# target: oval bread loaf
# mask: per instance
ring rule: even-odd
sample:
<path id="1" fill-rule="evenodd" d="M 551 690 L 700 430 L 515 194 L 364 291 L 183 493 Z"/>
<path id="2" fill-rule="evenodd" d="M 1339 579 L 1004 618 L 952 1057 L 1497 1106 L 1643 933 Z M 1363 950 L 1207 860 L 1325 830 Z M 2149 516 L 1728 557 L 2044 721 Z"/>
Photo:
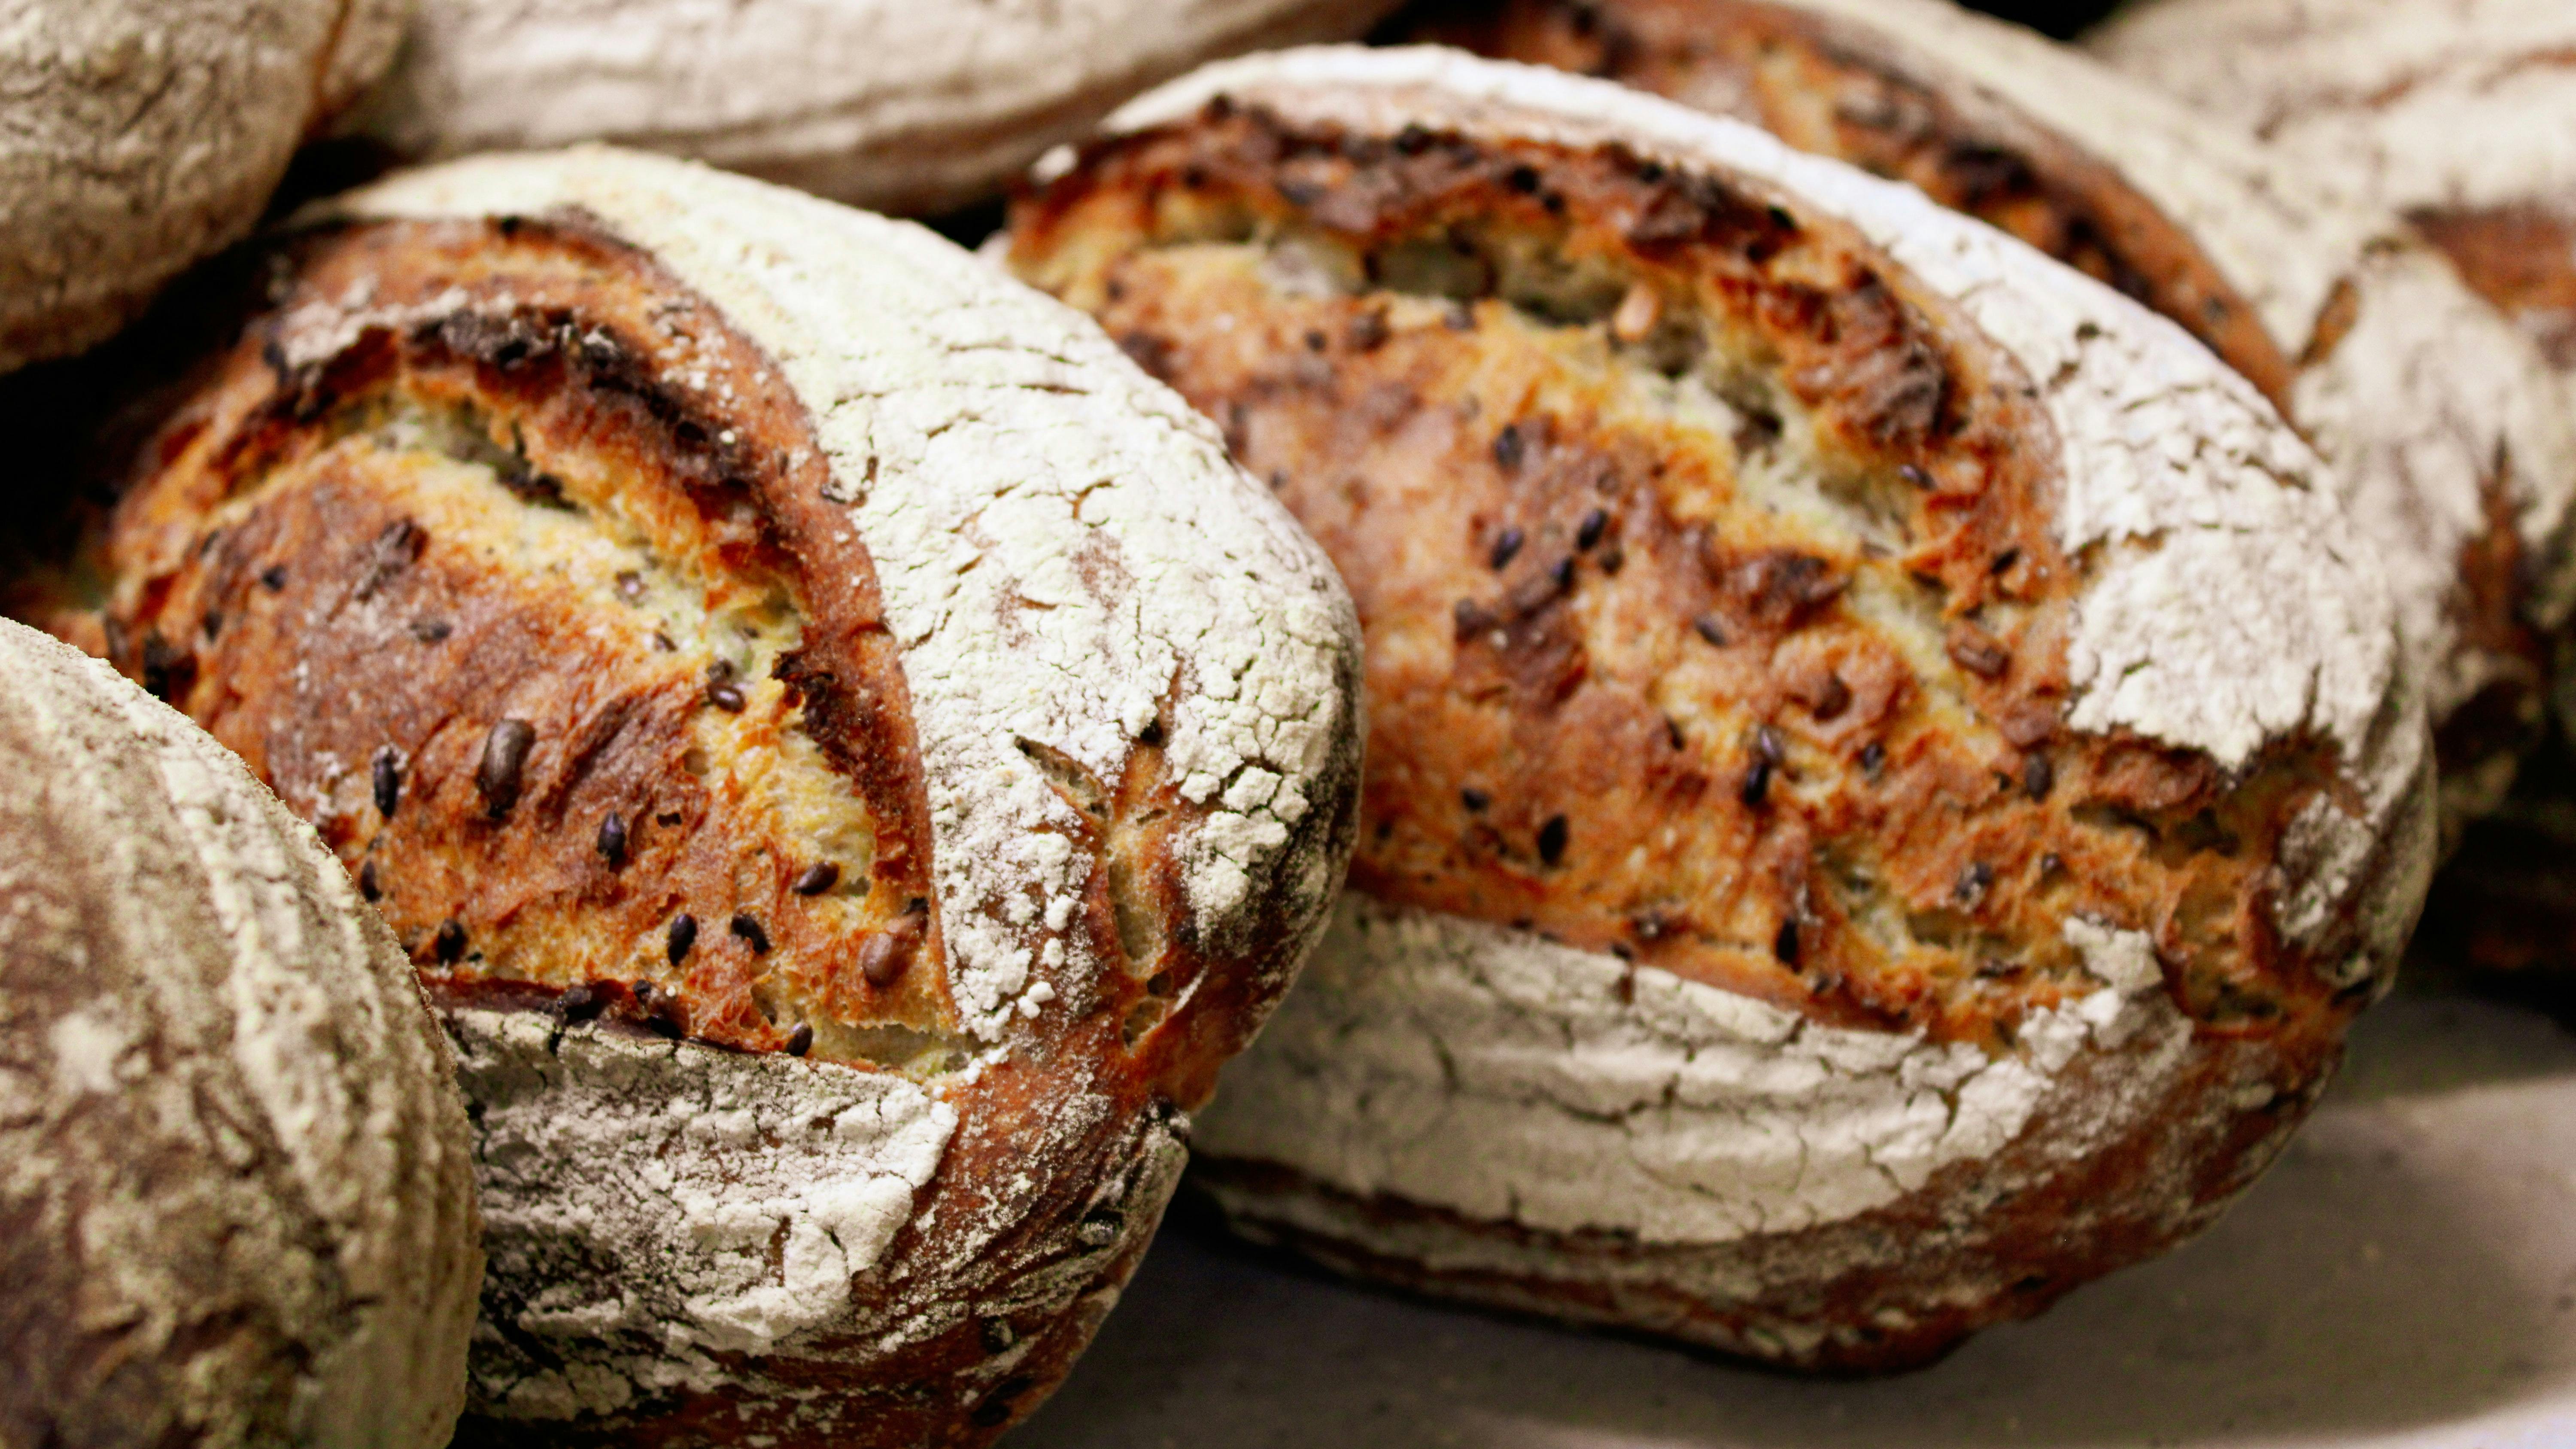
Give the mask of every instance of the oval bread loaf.
<path id="1" fill-rule="evenodd" d="M 321 844 L 211 739 L 99 663 L 16 623 L 0 624 L 0 961 L 0 1263 L 0 1335 L 11 1361 L 0 1381 L 0 1443 L 80 1449 L 297 1444 L 365 1449 L 440 1449 L 455 1427 L 482 1263 L 465 1126 L 446 1048 L 395 943 Z"/>
<path id="2" fill-rule="evenodd" d="M 2380 551 L 2434 722 L 2443 775 L 2446 836 L 2502 801 L 2519 756 L 2543 731 L 2551 657 L 2576 596 L 2576 430 L 2544 356 L 2382 203 L 2294 154 L 2265 150 L 2076 52 L 1940 0 L 1514 0 L 1431 16 L 1424 29 L 1489 54 L 1604 76 L 1765 127 L 1795 146 L 1910 183 L 2092 274 L 2182 324 L 2263 389 L 2325 455 L 2355 527 Z M 2193 49 L 2252 56 L 2251 45 L 2201 44 Z"/>
<path id="3" fill-rule="evenodd" d="M 2384 597 L 2305 447 L 2251 387 L 2166 322 L 1995 231 L 1751 129 L 1604 83 L 1442 51 L 1322 48 L 1218 65 L 1134 103 L 1013 210 L 1007 255 L 1018 272 L 1083 307 L 1212 417 L 1337 559 L 1368 635 L 1369 761 L 1353 887 L 1299 986 L 1200 1123 L 1204 1179 L 1238 1226 L 1351 1271 L 1450 1296 L 1655 1331 L 1798 1368 L 1883 1368 L 1915 1362 L 2205 1225 L 2274 1153 L 2328 1078 L 2346 1022 L 2389 972 L 2421 895 L 2432 843 L 2429 754 Z"/>
<path id="4" fill-rule="evenodd" d="M 924 5 L 891 0 L 738 0 L 717 6 L 674 0 L 422 0 L 395 71 L 359 126 L 414 159 L 602 140 L 697 158 L 844 201 L 900 212 L 937 212 L 988 197 L 1047 146 L 1080 134 L 1120 101 L 1203 60 L 1277 44 L 1354 37 L 1393 5 L 1393 0 L 1073 0 L 1043 5 Z"/>
<path id="5" fill-rule="evenodd" d="M 297 144 L 385 69 L 398 39 L 408 0 L 84 0 L 15 7 L 0 60 L 0 132 L 10 137 L 0 169 L 0 372 L 86 348 L 125 324 L 173 275 L 245 234 L 265 207 Z"/>
<path id="6" fill-rule="evenodd" d="M 1148 1242 L 1183 1159 L 1184 1119 L 1286 985 L 1339 882 L 1357 811 L 1357 627 L 1328 562 L 1183 401 L 1138 371 L 1088 322 L 925 231 L 678 160 L 592 148 L 411 172 L 331 204 L 278 243 L 237 339 L 149 446 L 104 547 L 114 659 L 231 745 L 338 849 L 445 1006 L 474 1119 L 492 1259 L 473 1367 L 472 1414 L 588 1442 L 983 1443 L 1037 1404 L 1087 1341 Z"/>

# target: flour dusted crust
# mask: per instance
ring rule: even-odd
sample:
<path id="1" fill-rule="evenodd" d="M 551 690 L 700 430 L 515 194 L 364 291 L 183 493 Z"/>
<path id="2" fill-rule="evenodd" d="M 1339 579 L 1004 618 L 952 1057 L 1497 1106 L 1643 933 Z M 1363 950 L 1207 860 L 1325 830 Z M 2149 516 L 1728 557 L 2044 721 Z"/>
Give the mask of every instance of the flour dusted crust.
<path id="1" fill-rule="evenodd" d="M 1205 59 L 1272 45 L 1354 37 L 1390 7 L 1392 0 L 1077 0 L 945 6 L 882 0 L 757 0 L 714 7 L 678 0 L 439 0 L 418 6 L 399 66 L 362 124 L 404 154 L 427 158 L 600 139 L 687 156 L 853 203 L 902 212 L 940 211 L 986 197 L 1047 146 L 1078 135 L 1120 101 Z"/>
<path id="2" fill-rule="evenodd" d="M 0 1440 L 65 1447 L 285 1443 L 438 1449 L 460 1411 L 466 1344 L 482 1262 L 464 1120 L 443 1043 L 400 954 L 326 850 L 209 738 L 98 663 L 17 624 L 0 622 L 0 657 L 12 686 L 0 704 L 0 1153 L 9 1165 L 0 1176 L 0 1327 L 13 1359 L 0 1399 Z"/>
<path id="3" fill-rule="evenodd" d="M 2269 1159 L 2331 1072 L 2344 1022 L 2393 963 L 2430 869 L 2430 761 L 2386 605 L 2309 452 L 2248 385 L 2159 319 L 1998 233 L 1748 128 L 1597 82 L 1440 51 L 1312 49 L 1218 65 L 1134 103 L 1014 210 L 1008 255 L 1019 272 L 1080 303 L 1215 418 L 1344 566 L 1370 637 L 1371 775 L 1354 883 L 1304 980 L 1199 1125 L 1203 1178 L 1244 1230 L 1422 1290 L 1658 1331 L 1798 1367 L 1874 1368 L 1914 1362 L 2203 1226 Z M 2107 895 L 2181 867 L 2202 882 L 2157 904 Z M 2173 767 L 2208 770 L 2190 803 L 2127 783 Z M 2147 817 L 2207 808 L 2230 823 L 2162 828 Z M 2161 854 L 2091 855 L 2143 827 Z M 1902 578 L 1945 601 L 1910 623 Z M 1690 339 L 1693 306 L 1733 318 Z"/>
<path id="4" fill-rule="evenodd" d="M 27 6 L 14 20 L 0 78 L 0 127 L 12 137 L 0 170 L 0 210 L 9 220 L 0 242 L 0 371 L 86 348 L 124 324 L 178 271 L 239 237 L 255 222 L 300 141 L 382 72 L 392 55 L 406 3 L 388 0 L 99 0 L 88 4 Z"/>
<path id="5" fill-rule="evenodd" d="M 2409 230 L 2395 198 L 2297 152 L 2266 148 L 2037 35 L 1936 0 L 1611 0 L 1527 0 L 1433 28 L 1487 52 L 1602 74 L 1773 129 L 1793 144 L 1907 180 L 2095 274 L 2185 325 L 2260 386 L 2320 447 L 2359 529 L 2382 554 L 2443 752 L 2446 830 L 2495 806 L 2538 723 L 2551 642 L 2576 598 L 2569 531 L 2576 526 L 2576 435 L 2544 356 Z M 2259 45 L 2209 40 L 2193 29 L 2191 53 L 2256 66 Z"/>
<path id="6" fill-rule="evenodd" d="M 1285 987 L 1338 886 L 1356 815 L 1356 625 L 1329 565 L 1202 420 L 1080 318 L 924 231 L 681 161 L 597 148 L 464 162 L 404 175 L 316 210 L 277 243 L 246 323 L 149 447 L 101 549 L 114 586 L 102 630 L 117 661 L 193 713 L 337 845 L 448 1011 L 476 1121 L 492 1257 L 471 1390 L 484 1433 L 849 1444 L 982 1443 L 1035 1405 L 1072 1362 L 1142 1252 L 1177 1173 L 1184 1118 Z"/>

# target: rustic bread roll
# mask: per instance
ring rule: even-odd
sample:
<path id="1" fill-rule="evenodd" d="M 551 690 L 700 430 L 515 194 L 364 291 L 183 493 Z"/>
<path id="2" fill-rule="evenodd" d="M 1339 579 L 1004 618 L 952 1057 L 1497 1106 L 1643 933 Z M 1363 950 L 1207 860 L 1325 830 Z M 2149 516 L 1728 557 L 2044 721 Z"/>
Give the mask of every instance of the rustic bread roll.
<path id="1" fill-rule="evenodd" d="M 466 1348 L 482 1264 L 465 1127 L 446 1049 L 396 946 L 316 839 L 209 738 L 99 664 L 18 624 L 0 624 L 0 963 L 0 1335 L 10 1367 L 0 1378 L 0 1443 L 31 1446 L 300 1445 L 440 1449 L 462 1408 Z"/>
<path id="2" fill-rule="evenodd" d="M 2205 1225 L 2273 1154 L 2324 1084 L 2350 1016 L 2386 977 L 2421 894 L 2432 843 L 2428 747 L 2371 565 L 2317 482 L 2320 465 L 2250 387 L 2165 322 L 1994 231 L 1755 131 L 1607 84 L 1440 51 L 1321 49 L 1222 64 L 1140 100 L 1013 211 L 1008 256 L 1018 272 L 1084 307 L 1215 419 L 1342 566 L 1368 635 L 1369 765 L 1353 884 L 1305 977 L 1199 1125 L 1205 1180 L 1239 1226 L 1348 1270 L 1444 1295 L 1650 1330 L 1799 1368 L 1881 1368 L 1914 1362 Z"/>
<path id="3" fill-rule="evenodd" d="M 1396 0 L 1065 0 L 1045 5 L 921 5 L 892 0 L 736 0 L 717 6 L 675 0 L 420 0 L 398 67 L 359 124 L 364 131 L 416 159 L 601 139 L 692 157 L 845 201 L 906 213 L 946 210 L 988 197 L 1049 145 L 1080 134 L 1120 101 L 1205 59 L 1279 44 L 1357 36 Z"/>
<path id="4" fill-rule="evenodd" d="M 1085 321 L 924 231 L 683 162 L 598 149 L 454 163 L 345 197 L 278 244 L 265 303 L 144 455 L 104 551 L 115 661 L 194 715 L 333 842 L 445 1006 L 474 1117 L 490 1256 L 469 1412 L 588 1442 L 981 1443 L 1036 1404 L 1086 1342 L 1148 1241 L 1183 1160 L 1184 1118 L 1287 983 L 1338 884 L 1357 810 L 1357 628 L 1329 564 L 1196 416 Z"/>
<path id="5" fill-rule="evenodd" d="M 245 234 L 266 204 L 298 143 L 384 70 L 394 51 L 408 0 L 83 0 L 15 7 L 0 59 L 0 132 L 11 139 L 0 155 L 0 372 L 88 347 L 124 324 L 177 272 Z"/>
<path id="6" fill-rule="evenodd" d="M 1422 28 L 1489 54 L 1600 75 L 1764 126 L 1795 146 L 1906 181 L 2098 277 L 2184 325 L 2267 393 L 2329 460 L 2354 524 L 2381 552 L 2435 727 L 2443 774 L 2446 834 L 2499 802 L 2544 719 L 2550 656 L 2576 602 L 2576 431 L 2543 356 L 2371 196 L 2325 186 L 2315 166 L 2258 148 L 2070 50 L 1939 0 L 1510 0 L 1431 13 Z"/>

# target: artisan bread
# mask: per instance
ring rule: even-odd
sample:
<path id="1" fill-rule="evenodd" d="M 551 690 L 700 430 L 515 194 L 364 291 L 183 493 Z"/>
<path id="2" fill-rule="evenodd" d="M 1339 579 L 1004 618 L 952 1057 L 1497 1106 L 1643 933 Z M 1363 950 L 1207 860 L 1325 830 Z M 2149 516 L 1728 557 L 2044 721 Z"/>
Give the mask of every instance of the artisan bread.
<path id="1" fill-rule="evenodd" d="M 1355 36 L 1393 5 L 1393 0 L 1068 0 L 1044 5 L 922 5 L 893 0 L 736 0 L 717 6 L 678 0 L 420 0 L 398 65 L 356 128 L 414 159 L 603 139 L 695 158 L 841 200 L 897 212 L 936 212 L 986 198 L 1049 145 L 1079 134 L 1122 100 L 1203 60 L 1277 44 Z"/>
<path id="2" fill-rule="evenodd" d="M 2544 356 L 2384 205 L 2293 154 L 2269 151 L 2068 49 L 1940 0 L 1509 0 L 1429 14 L 1424 29 L 1490 54 L 1601 75 L 1766 127 L 1791 144 L 1912 184 L 2092 274 L 2179 322 L 2266 391 L 2327 458 L 2354 525 L 2380 550 L 2437 732 L 2448 834 L 2503 799 L 2518 758 L 2543 730 L 2551 654 L 2576 602 L 2576 429 Z M 2189 48 L 2257 63 L 2252 45 L 2203 42 L 2195 29 Z"/>
<path id="3" fill-rule="evenodd" d="M 10 137 L 0 166 L 0 372 L 88 347 L 130 320 L 173 275 L 246 233 L 266 205 L 298 143 L 382 72 L 394 52 L 408 0 L 84 0 L 16 7 L 0 57 L 0 133 Z"/>
<path id="4" fill-rule="evenodd" d="M 2326 1081 L 2347 1022 L 2387 977 L 2422 892 L 2432 844 L 2429 750 L 2372 560 L 2339 516 L 2316 458 L 2248 385 L 2165 321 L 1997 232 L 1754 130 L 1604 83 L 1437 50 L 1319 48 L 1216 66 L 1134 103 L 1012 210 L 1007 256 L 1017 272 L 1083 307 L 1215 420 L 1341 565 L 1368 636 L 1369 761 L 1353 883 L 1297 989 L 1199 1123 L 1203 1179 L 1238 1226 L 1346 1270 L 1442 1295 L 1647 1330 L 1801 1369 L 1907 1365 L 2204 1226 L 2275 1152 Z"/>
<path id="5" fill-rule="evenodd" d="M 1356 624 L 1329 564 L 1202 420 L 1082 319 L 925 231 L 673 159 L 588 149 L 470 161 L 404 175 L 329 205 L 279 242 L 239 338 L 145 449 L 101 553 L 111 656 L 239 753 L 335 846 L 444 1006 L 474 1118 L 491 1257 L 470 1390 L 484 1433 L 539 1422 L 560 1438 L 855 1446 L 982 1443 L 1037 1403 L 1087 1341 L 1146 1246 L 1182 1162 L 1186 1116 L 1286 985 L 1338 885 L 1357 810 Z"/>
<path id="6" fill-rule="evenodd" d="M 86 1449 L 297 1444 L 372 1449 L 440 1449 L 456 1424 L 481 1261 L 464 1117 L 444 1044 L 397 946 L 320 842 L 208 737 L 104 666 L 22 625 L 0 626 L 0 965 L 0 1317 L 10 1368 L 0 1379 L 0 1444 Z"/>

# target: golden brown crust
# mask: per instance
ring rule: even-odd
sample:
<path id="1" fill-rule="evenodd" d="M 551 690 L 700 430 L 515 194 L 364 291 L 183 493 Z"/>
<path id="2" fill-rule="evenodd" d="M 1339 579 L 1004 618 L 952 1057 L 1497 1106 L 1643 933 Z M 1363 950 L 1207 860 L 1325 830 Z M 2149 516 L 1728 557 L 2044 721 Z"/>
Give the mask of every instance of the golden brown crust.
<path id="1" fill-rule="evenodd" d="M 1014 214 L 1014 257 L 1024 273 L 1082 305 L 1212 418 L 1333 554 L 1351 584 L 1369 640 L 1370 772 L 1355 883 L 1387 900 L 1529 928 L 1847 1025 L 1922 1026 L 1947 1039 L 1989 1041 L 2086 980 L 2053 924 L 2071 914 L 2156 933 L 2188 1012 L 2239 1027 L 2338 1009 L 2268 923 L 2271 850 L 2322 774 L 2295 753 L 2232 783 L 2197 756 L 2063 729 L 2066 615 L 2076 580 L 2048 530 L 2051 484 L 2013 368 L 1844 227 L 1634 159 L 1429 133 L 1388 144 L 1299 131 L 1256 109 L 1212 110 L 1197 123 L 1094 148 L 1077 172 Z M 1736 399 L 1732 447 L 1687 420 L 1640 415 L 1627 371 L 1695 341 L 1699 314 L 1789 381 L 1767 414 L 1757 388 Z M 1376 278 L 1413 265 L 1426 237 L 1462 256 L 1468 295 L 1444 302 L 1385 285 L 1325 297 L 1280 289 L 1278 257 L 1313 240 Z M 1744 479 L 1801 450 L 1807 420 L 1864 525 L 1824 527 L 1746 498 Z M 1573 259 L 1590 302 L 1514 297 L 1514 251 Z"/>
<path id="2" fill-rule="evenodd" d="M 59 602 L 46 623 L 100 639 L 119 666 L 195 717 L 326 835 L 452 1013 L 560 1022 L 567 1030 L 901 1073 L 955 1117 L 936 1169 L 871 1270 L 854 1278 L 841 1334 L 770 1354 L 719 1353 L 722 1372 L 549 1428 L 486 1421 L 477 1435 L 674 1444 L 759 1434 L 782 1444 L 982 1444 L 1032 1408 L 1069 1367 L 1144 1248 L 1170 1186 L 1181 1121 L 1274 1001 L 1307 938 L 1313 903 L 1253 899 L 1226 940 L 1206 938 L 1183 894 L 1184 839 L 1212 813 L 1163 776 L 1161 729 L 1145 724 L 1119 779 L 1093 782 L 1072 762 L 1039 760 L 1079 812 L 1088 877 L 1068 930 L 1107 968 L 1016 1014 L 998 1050 L 962 1029 L 929 862 L 933 834 L 902 657 L 888 633 L 873 560 L 829 488 L 814 420 L 773 359 L 653 258 L 572 213 L 522 218 L 349 222 L 282 240 L 238 336 L 145 449 L 98 550 L 113 591 L 102 624 Z M 477 1396 L 549 1352 L 510 1331 L 550 1290 L 515 1237 L 495 1243 Z M 1349 741 L 1324 740 L 1329 765 L 1304 829 L 1347 841 L 1354 807 Z"/>
<path id="3" fill-rule="evenodd" d="M 1602 77 L 1760 125 L 1794 146 L 1913 184 L 1942 204 L 1977 217 L 2116 288 L 2190 330 L 2286 411 L 2296 366 L 2253 308 L 2192 237 L 2106 164 L 2036 125 L 1993 114 L 1970 117 L 1954 98 L 1850 42 L 1814 12 L 1748 0 L 1506 0 L 1500 5 L 1427 5 L 1409 15 L 1420 36 L 1492 56 Z"/>
<path id="4" fill-rule="evenodd" d="M 2531 202 L 2487 208 L 2426 207 L 2411 214 L 2417 229 L 2446 254 L 2470 286 L 2534 337 L 2553 366 L 2563 372 L 2576 372 L 2576 210 Z"/>

